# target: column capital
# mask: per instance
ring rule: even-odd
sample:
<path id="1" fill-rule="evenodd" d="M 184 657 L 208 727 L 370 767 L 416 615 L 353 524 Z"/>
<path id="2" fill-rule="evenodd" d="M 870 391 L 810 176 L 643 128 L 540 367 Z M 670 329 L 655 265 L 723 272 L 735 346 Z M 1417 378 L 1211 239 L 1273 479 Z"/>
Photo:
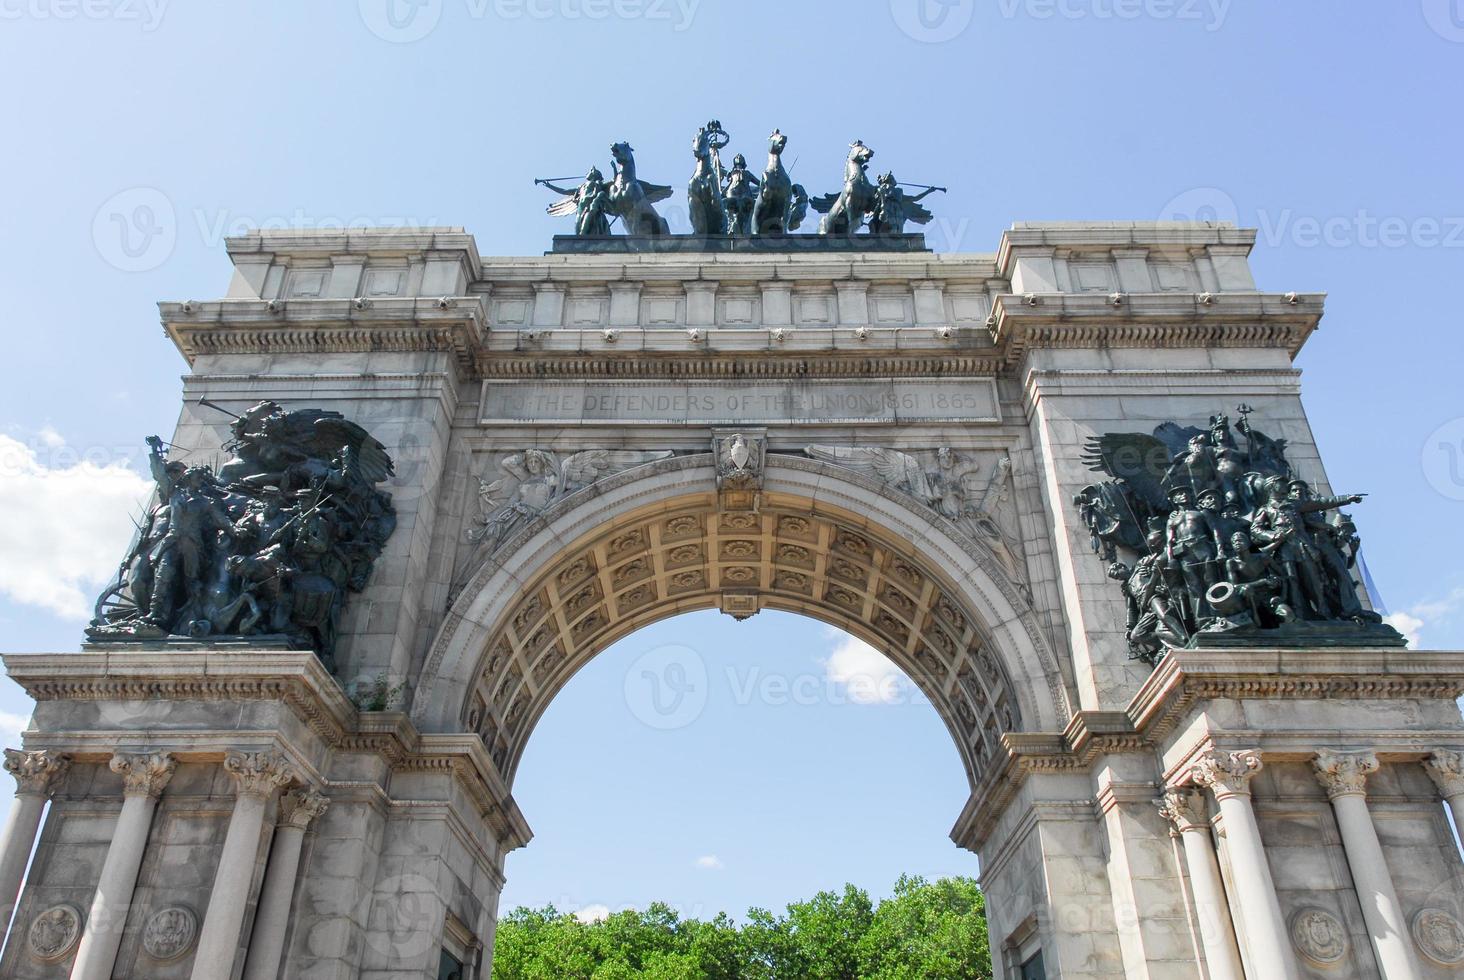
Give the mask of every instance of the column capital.
<path id="1" fill-rule="evenodd" d="M 1433 752 L 1423 762 L 1426 771 L 1446 800 L 1464 795 L 1464 751 L 1441 749 Z"/>
<path id="2" fill-rule="evenodd" d="M 1190 770 L 1190 777 L 1195 784 L 1212 790 L 1218 800 L 1239 795 L 1250 796 L 1249 781 L 1264 767 L 1259 753 L 1253 750 L 1245 750 L 1228 752 L 1213 750 L 1200 756 Z"/>
<path id="3" fill-rule="evenodd" d="M 280 754 L 272 751 L 256 752 L 231 751 L 224 757 L 223 768 L 235 778 L 237 795 L 268 799 L 276 790 L 298 780 L 298 773 Z"/>
<path id="4" fill-rule="evenodd" d="M 6 748 L 4 752 L 4 767 L 17 781 L 16 795 L 36 795 L 48 797 L 53 787 L 70 765 L 70 757 L 48 750 L 24 751 Z"/>
<path id="5" fill-rule="evenodd" d="M 281 804 L 283 816 L 280 825 L 305 830 L 310 823 L 321 815 L 329 806 L 329 799 L 323 795 L 312 790 L 302 788 L 289 791 L 282 798 Z"/>
<path id="6" fill-rule="evenodd" d="M 1172 834 L 1207 830 L 1206 808 L 1202 792 L 1193 788 L 1174 788 L 1166 791 L 1164 795 L 1155 802 L 1161 815 L 1173 825 Z"/>
<path id="7" fill-rule="evenodd" d="M 1366 777 L 1379 769 L 1379 762 L 1373 751 L 1345 752 L 1321 750 L 1313 761 L 1313 767 L 1318 779 L 1331 800 L 1350 795 L 1366 796 Z"/>
<path id="8" fill-rule="evenodd" d="M 155 797 L 160 795 L 173 776 L 177 764 L 176 759 L 169 753 L 118 754 L 113 756 L 109 764 L 112 771 L 123 776 L 125 797 L 138 796 Z"/>

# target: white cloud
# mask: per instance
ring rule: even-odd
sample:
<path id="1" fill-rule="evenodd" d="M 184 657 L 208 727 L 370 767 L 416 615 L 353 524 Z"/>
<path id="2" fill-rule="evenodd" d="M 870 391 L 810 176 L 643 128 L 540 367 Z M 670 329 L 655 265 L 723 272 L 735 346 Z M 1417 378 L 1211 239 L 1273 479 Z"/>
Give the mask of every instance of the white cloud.
<path id="1" fill-rule="evenodd" d="M 65 445 L 65 438 L 55 429 L 49 425 L 41 427 L 38 433 L 38 437 L 42 444 L 48 448 L 55 449 Z"/>
<path id="2" fill-rule="evenodd" d="M 1410 648 L 1418 649 L 1422 646 L 1424 630 L 1450 620 L 1458 613 L 1464 610 L 1464 587 L 1457 587 L 1441 598 L 1419 602 L 1406 609 L 1386 616 L 1384 621 L 1393 626 L 1408 639 Z"/>
<path id="3" fill-rule="evenodd" d="M 704 855 L 696 859 L 695 866 L 700 869 L 718 871 L 723 870 L 725 866 L 721 860 L 715 855 Z"/>
<path id="4" fill-rule="evenodd" d="M 1410 647 L 1416 649 L 1420 646 L 1421 641 L 1420 630 L 1425 624 L 1423 620 L 1406 612 L 1397 612 L 1384 617 L 1385 623 L 1392 626 L 1405 636 Z"/>
<path id="5" fill-rule="evenodd" d="M 610 917 L 610 909 L 605 904 L 590 904 L 573 913 L 574 917 L 583 924 L 590 924 L 604 921 Z"/>
<path id="6" fill-rule="evenodd" d="M 30 716 L 18 714 L 11 712 L 0 711 L 0 748 L 9 747 L 19 747 L 21 743 L 20 734 L 29 726 Z"/>
<path id="7" fill-rule="evenodd" d="M 0 434 L 0 565 L 0 593 L 19 603 L 36 606 L 70 619 L 88 619 L 95 595 L 113 575 L 133 533 L 132 517 L 138 513 L 153 485 L 123 463 L 100 464 L 83 459 L 63 467 L 50 467 L 31 445 Z M 41 433 L 36 442 L 48 449 L 58 449 L 59 435 Z"/>
<path id="8" fill-rule="evenodd" d="M 859 704 L 894 704 L 903 700 L 905 685 L 909 683 L 904 673 L 887 657 L 865 642 L 840 630 L 830 629 L 827 635 L 838 642 L 829 656 L 821 661 L 827 680 L 843 691 L 852 702 Z"/>

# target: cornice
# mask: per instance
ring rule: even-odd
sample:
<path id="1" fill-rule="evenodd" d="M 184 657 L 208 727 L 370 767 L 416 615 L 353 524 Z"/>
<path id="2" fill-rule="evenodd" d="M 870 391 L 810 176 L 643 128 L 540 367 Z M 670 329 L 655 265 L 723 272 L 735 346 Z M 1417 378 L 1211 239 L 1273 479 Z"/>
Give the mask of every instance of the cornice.
<path id="1" fill-rule="evenodd" d="M 923 352 L 919 354 L 801 353 L 784 354 L 765 351 L 708 355 L 699 353 L 688 355 L 647 353 L 613 354 L 598 351 L 566 354 L 482 354 L 475 365 L 480 376 L 491 379 L 531 378 L 535 379 L 572 378 L 724 379 L 904 377 L 992 376 L 1002 368 L 999 355 Z"/>
<path id="2" fill-rule="evenodd" d="M 1171 650 L 1137 692 L 1126 710 L 1136 728 L 1154 743 L 1172 732 L 1195 702 L 1220 699 L 1304 699 L 1455 700 L 1464 695 L 1464 652 L 1379 649 L 1321 650 L 1247 649 L 1233 650 Z"/>
<path id="3" fill-rule="evenodd" d="M 130 650 L 57 654 L 0 654 L 8 674 L 36 701 L 174 700 L 179 701 L 265 701 L 282 703 L 327 746 L 336 751 L 376 753 L 396 771 L 434 771 L 450 774 L 464 787 L 506 851 L 524 845 L 533 833 L 477 735 L 420 733 L 404 712 L 359 712 L 312 652 L 282 651 Z"/>
<path id="4" fill-rule="evenodd" d="M 1196 704 L 1210 700 L 1308 699 L 1455 700 L 1464 695 L 1464 652 L 1403 650 L 1394 648 L 1302 650 L 1298 649 L 1170 650 L 1123 711 L 1076 711 L 1063 733 L 1008 733 L 1001 738 L 1000 758 L 991 763 L 950 833 L 956 844 L 977 851 L 989 838 L 1007 805 L 1030 775 L 1087 772 L 1098 758 L 1112 754 L 1151 751 L 1187 717 Z M 1392 752 L 1422 754 L 1418 733 L 1409 732 L 1384 740 Z M 1206 740 L 1205 746 L 1228 741 L 1223 738 Z"/>
<path id="5" fill-rule="evenodd" d="M 1001 294 L 994 299 L 990 322 L 994 344 L 1003 351 L 1007 364 L 1017 364 L 1028 350 L 1040 348 L 1097 349 L 1112 347 L 1149 348 L 1281 348 L 1294 357 L 1322 319 L 1325 296 L 1321 294 L 1213 293 L 1063 293 Z"/>
<path id="6" fill-rule="evenodd" d="M 297 299 L 274 301 L 239 299 L 204 302 L 159 303 L 163 328 L 191 365 L 202 354 L 305 354 L 392 351 L 415 352 L 445 352 L 453 355 L 461 371 L 472 371 L 474 355 L 481 345 L 487 322 L 487 298 L 473 297 L 342 299 Z"/>
<path id="7" fill-rule="evenodd" d="M 353 254 L 367 254 L 376 257 L 393 253 L 458 252 L 475 261 L 478 253 L 474 237 L 461 226 L 393 227 L 331 230 L 319 229 L 293 229 L 257 230 L 225 238 L 225 247 L 231 258 L 256 254 L 325 257 Z"/>

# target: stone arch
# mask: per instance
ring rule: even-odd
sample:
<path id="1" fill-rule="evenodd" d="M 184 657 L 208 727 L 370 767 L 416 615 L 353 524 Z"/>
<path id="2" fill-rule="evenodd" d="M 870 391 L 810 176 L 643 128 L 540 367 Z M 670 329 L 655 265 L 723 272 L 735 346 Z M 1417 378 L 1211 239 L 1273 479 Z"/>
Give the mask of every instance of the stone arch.
<path id="1" fill-rule="evenodd" d="M 429 651 L 414 691 L 412 718 L 423 731 L 477 731 L 505 780 L 511 783 L 520 755 L 540 715 L 577 670 L 613 642 L 658 619 L 730 603 L 800 612 L 845 629 L 891 656 L 929 698 L 953 736 L 973 789 L 1005 731 L 1061 731 L 1070 715 L 1069 689 L 1030 603 L 993 553 L 936 513 L 850 470 L 800 457 L 769 454 L 759 511 L 719 511 L 713 458 L 706 454 L 667 459 L 629 470 L 575 493 L 521 529 L 474 573 L 453 604 Z"/>

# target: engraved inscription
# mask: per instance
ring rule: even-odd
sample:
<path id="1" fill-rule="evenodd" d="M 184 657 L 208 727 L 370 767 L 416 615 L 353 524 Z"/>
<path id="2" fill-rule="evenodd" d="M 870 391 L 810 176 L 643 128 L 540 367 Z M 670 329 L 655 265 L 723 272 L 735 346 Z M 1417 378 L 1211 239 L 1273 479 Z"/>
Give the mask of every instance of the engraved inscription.
<path id="1" fill-rule="evenodd" d="M 548 383 L 530 386 L 515 382 L 483 381 L 482 424 L 538 423 L 547 421 L 592 424 L 744 424 L 752 422 L 787 422 L 857 424 L 889 424 L 913 421 L 997 421 L 999 415 L 994 381 L 988 377 L 952 380 L 874 380 L 767 382 L 732 385 L 717 381 Z"/>

